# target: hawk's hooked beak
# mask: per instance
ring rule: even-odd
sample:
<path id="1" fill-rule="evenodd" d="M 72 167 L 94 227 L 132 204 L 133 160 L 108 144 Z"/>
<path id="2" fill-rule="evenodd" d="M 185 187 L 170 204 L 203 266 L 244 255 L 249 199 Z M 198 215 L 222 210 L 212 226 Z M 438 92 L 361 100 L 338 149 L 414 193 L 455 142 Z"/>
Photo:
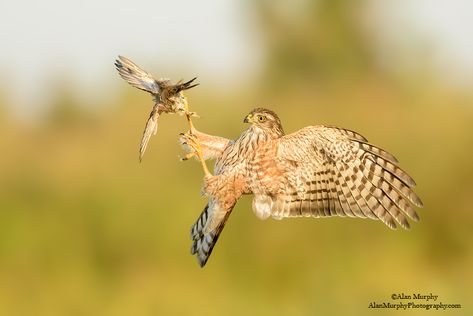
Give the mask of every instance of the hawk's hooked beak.
<path id="1" fill-rule="evenodd" d="M 252 114 L 248 114 L 244 119 L 243 122 L 246 123 L 250 123 L 250 119 L 251 119 L 253 115 Z"/>

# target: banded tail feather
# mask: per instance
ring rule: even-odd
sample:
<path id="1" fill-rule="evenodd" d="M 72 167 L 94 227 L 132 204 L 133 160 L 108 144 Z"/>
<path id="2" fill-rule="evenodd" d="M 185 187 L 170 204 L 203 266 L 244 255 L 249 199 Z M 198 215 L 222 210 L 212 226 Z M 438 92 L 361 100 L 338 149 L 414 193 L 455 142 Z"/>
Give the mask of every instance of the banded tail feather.
<path id="1" fill-rule="evenodd" d="M 195 223 L 191 228 L 190 236 L 193 241 L 191 248 L 191 254 L 197 257 L 200 267 L 204 267 L 207 262 L 218 239 L 231 212 L 231 210 L 225 212 L 217 223 L 213 223 L 216 219 L 211 208 L 210 209 L 208 203 Z M 212 229 L 210 229 L 211 226 L 216 226 Z"/>

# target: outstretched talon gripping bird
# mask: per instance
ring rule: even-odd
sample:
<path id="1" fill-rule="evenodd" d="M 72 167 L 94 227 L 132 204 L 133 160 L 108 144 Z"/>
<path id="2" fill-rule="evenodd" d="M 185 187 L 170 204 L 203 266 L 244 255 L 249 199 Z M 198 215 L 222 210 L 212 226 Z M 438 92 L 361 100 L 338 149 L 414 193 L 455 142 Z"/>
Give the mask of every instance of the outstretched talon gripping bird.
<path id="1" fill-rule="evenodd" d="M 188 115 L 188 117 L 196 115 L 192 112 L 188 112 L 187 100 L 183 93 L 184 90 L 191 89 L 199 84 L 193 82 L 198 78 L 194 78 L 186 82 L 180 81 L 173 85 L 168 78 L 157 79 L 148 72 L 144 70 L 127 58 L 120 55 L 115 62 L 116 68 L 122 78 L 134 87 L 150 93 L 153 97 L 154 105 L 147 121 L 140 146 L 139 160 L 141 161 L 151 136 L 156 134 L 158 125 L 158 117 L 163 113 L 179 113 Z"/>
<path id="2" fill-rule="evenodd" d="M 191 253 L 196 255 L 201 268 L 205 265 L 238 199 L 244 194 L 254 194 L 252 208 L 258 218 L 263 219 L 269 218 L 345 216 L 380 220 L 393 229 L 399 224 L 406 229 L 410 228 L 407 217 L 415 221 L 420 219 L 412 206 L 423 207 L 421 200 L 412 190 L 415 185 L 414 180 L 400 168 L 397 160 L 393 155 L 378 147 L 369 143 L 366 138 L 353 131 L 341 128 L 319 125 L 306 127 L 294 133 L 285 135 L 278 115 L 269 109 L 257 108 L 252 111 L 244 118 L 244 122 L 251 124 L 235 141 L 202 133 L 195 130 L 182 135 L 180 141 L 188 152 L 199 151 L 199 157 L 206 159 L 216 159 L 214 174 L 205 173 L 203 191 L 209 200 L 203 211 L 191 229 L 191 238 L 193 242 Z"/>

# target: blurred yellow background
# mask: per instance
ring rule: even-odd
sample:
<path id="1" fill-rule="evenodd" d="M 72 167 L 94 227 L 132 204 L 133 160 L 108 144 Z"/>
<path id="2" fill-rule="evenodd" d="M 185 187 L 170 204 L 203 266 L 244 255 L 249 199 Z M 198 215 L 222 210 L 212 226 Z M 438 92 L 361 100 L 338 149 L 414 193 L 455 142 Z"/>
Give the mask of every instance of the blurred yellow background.
<path id="1" fill-rule="evenodd" d="M 90 18 L 76 14 L 50 0 L 44 20 L 67 13 L 60 22 L 76 24 L 77 30 L 95 28 L 103 36 L 104 45 L 91 45 L 86 34 L 78 43 L 87 53 L 82 61 L 80 79 L 75 76 L 74 60 L 67 61 L 74 46 L 64 48 L 71 38 L 63 25 L 14 30 L 14 19 L 4 22 L 5 29 L 12 28 L 4 45 L 13 52 L 20 36 L 31 36 L 32 46 L 23 62 L 33 64 L 36 44 L 51 58 L 45 67 L 30 71 L 22 70 L 22 61 L 1 59 L 0 124 L 0 315 L 313 315 L 418 314 L 419 310 L 368 309 L 370 302 L 391 302 L 391 293 L 434 293 L 444 303 L 461 303 L 462 309 L 445 311 L 453 315 L 472 315 L 473 271 L 472 198 L 473 99 L 470 67 L 447 51 L 443 60 L 436 55 L 449 43 L 447 33 L 429 38 L 420 26 L 443 22 L 432 9 L 431 20 L 423 18 L 405 1 L 392 1 L 384 7 L 375 1 L 295 1 L 291 6 L 281 1 L 203 3 L 189 14 L 191 2 L 175 4 L 159 2 L 132 3 L 136 10 L 119 9 L 124 3 L 101 5 L 99 9 L 85 1 Z M 409 231 L 392 231 L 379 222 L 343 218 L 258 221 L 251 211 L 251 197 L 245 197 L 238 203 L 206 267 L 202 270 L 190 253 L 189 229 L 207 202 L 200 195 L 202 173 L 197 161 L 179 162 L 178 133 L 187 130 L 184 118 L 176 116 L 161 117 L 158 135 L 152 138 L 143 162 L 138 164 L 138 144 L 152 103 L 148 95 L 128 86 L 115 72 L 112 59 L 122 53 L 157 75 L 188 79 L 197 74 L 201 85 L 187 93 L 193 110 L 199 112 L 198 130 L 235 139 L 245 127 L 241 120 L 255 106 L 268 107 L 278 112 L 288 133 L 310 124 L 331 124 L 355 130 L 396 156 L 418 184 L 416 190 L 426 206 L 418 212 L 422 220 Z M 210 31 L 224 25 L 222 39 L 212 33 L 193 33 L 195 27 Z M 242 40 L 226 51 L 225 32 Z M 15 74 L 16 67 L 33 78 L 42 79 L 33 83 Z M 125 25 L 116 33 L 105 25 L 110 21 Z M 51 33 L 56 34 L 51 43 L 36 40 Z M 460 9 L 449 18 L 457 23 L 462 13 Z M 140 30 L 156 35 L 140 38 Z M 222 8 L 206 14 L 207 8 Z M 77 20 L 67 22 L 68 13 Z M 86 72 L 88 63 L 95 71 Z M 105 59 L 100 65 L 93 58 Z M 183 17 L 197 16 L 189 22 Z"/>

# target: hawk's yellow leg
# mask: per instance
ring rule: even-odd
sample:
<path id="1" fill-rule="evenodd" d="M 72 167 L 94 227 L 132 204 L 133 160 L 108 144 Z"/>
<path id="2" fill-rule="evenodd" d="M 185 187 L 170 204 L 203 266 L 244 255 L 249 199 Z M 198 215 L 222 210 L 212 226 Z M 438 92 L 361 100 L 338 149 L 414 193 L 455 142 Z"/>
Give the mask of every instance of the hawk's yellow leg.
<path id="1" fill-rule="evenodd" d="M 201 163 L 205 176 L 210 176 L 211 174 L 208 169 L 202 154 L 202 151 L 200 143 L 196 137 L 195 142 L 195 144 L 190 144 L 188 145 L 192 146 L 196 153 Z M 186 96 L 184 98 L 185 108 L 185 112 L 187 120 L 189 124 L 190 134 L 192 135 L 194 130 L 195 130 L 193 123 L 191 119 L 191 114 L 189 111 L 189 107 Z M 187 159 L 187 156 L 192 154 L 185 155 Z"/>

